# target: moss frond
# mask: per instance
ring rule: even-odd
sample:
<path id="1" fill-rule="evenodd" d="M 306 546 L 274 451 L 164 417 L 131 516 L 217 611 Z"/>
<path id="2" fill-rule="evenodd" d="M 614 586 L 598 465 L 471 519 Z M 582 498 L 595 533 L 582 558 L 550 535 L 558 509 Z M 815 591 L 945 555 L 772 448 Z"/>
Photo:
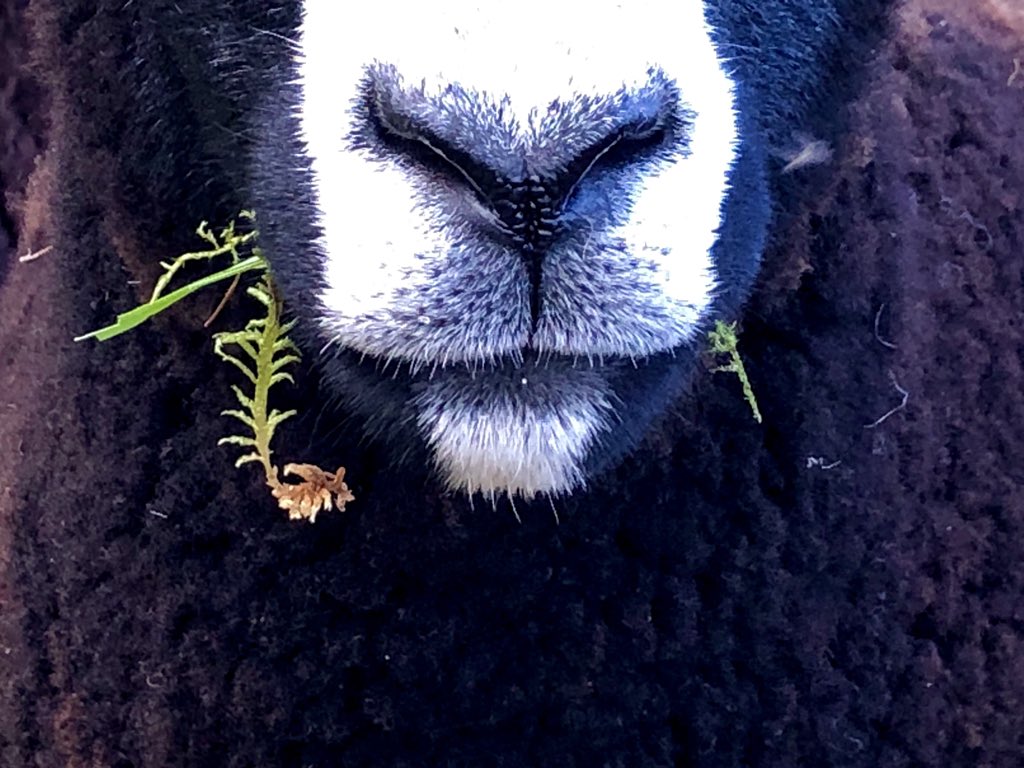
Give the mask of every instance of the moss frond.
<path id="1" fill-rule="evenodd" d="M 735 322 L 727 324 L 718 319 L 714 329 L 709 333 L 710 351 L 717 356 L 724 357 L 729 361 L 713 369 L 717 372 L 735 373 L 740 381 L 744 396 L 750 407 L 754 418 L 758 423 L 762 423 L 762 416 L 747 373 L 738 351 L 738 338 L 736 330 L 737 326 Z"/>
<path id="2" fill-rule="evenodd" d="M 279 371 L 282 366 L 282 351 L 287 351 L 294 360 L 298 360 L 297 349 L 284 335 L 292 324 L 281 324 L 281 301 L 274 295 L 269 275 L 264 273 L 258 284 L 249 288 L 246 293 L 260 302 L 267 311 L 265 317 L 252 319 L 242 331 L 218 333 L 214 335 L 214 352 L 218 357 L 242 370 L 253 386 L 252 397 L 233 384 L 232 389 L 242 409 L 224 410 L 223 415 L 234 417 L 252 430 L 255 453 L 264 469 L 268 485 L 273 488 L 279 481 L 277 469 L 272 464 L 272 451 L 270 444 L 276 427 L 296 412 L 270 411 L 268 407 L 270 389 L 281 380 Z M 226 350 L 230 344 L 240 351 L 247 362 Z"/>
<path id="3" fill-rule="evenodd" d="M 294 383 L 294 378 L 285 368 L 301 361 L 299 348 L 287 337 L 295 321 L 282 323 L 282 304 L 275 292 L 268 273 L 264 272 L 260 282 L 245 291 L 266 309 L 266 316 L 251 320 L 242 331 L 217 333 L 214 337 L 214 350 L 218 357 L 240 370 L 253 387 L 251 396 L 236 385 L 231 386 L 241 408 L 225 410 L 222 414 L 236 419 L 251 431 L 251 435 L 233 435 L 220 439 L 219 444 L 237 446 L 252 450 L 236 460 L 236 467 L 248 463 L 259 463 L 263 468 L 265 479 L 280 507 L 288 512 L 291 519 L 307 519 L 314 523 L 318 512 L 336 507 L 341 511 L 354 498 L 344 481 L 344 467 L 330 474 L 311 464 L 286 464 L 284 475 L 299 476 L 301 483 L 282 482 L 279 470 L 272 460 L 271 444 L 278 427 L 298 412 L 291 410 L 268 409 L 270 390 L 281 382 Z M 237 356 L 225 348 L 232 345 L 241 352 Z"/>
<path id="4" fill-rule="evenodd" d="M 203 221 L 195 231 L 199 237 L 209 243 L 211 247 L 206 250 L 182 254 L 172 261 L 160 264 L 165 271 L 157 281 L 150 300 L 150 304 L 159 299 L 165 289 L 180 269 L 191 262 L 211 260 L 223 255 L 231 255 L 231 265 L 236 265 L 242 260 L 239 251 L 253 242 L 257 235 L 256 229 L 243 233 L 236 232 L 236 222 L 232 221 L 222 229 L 219 235 L 213 233 L 208 222 Z M 239 217 L 254 223 L 254 214 L 250 211 L 243 211 Z"/>
<path id="5" fill-rule="evenodd" d="M 247 288 L 246 293 L 266 309 L 264 316 L 251 320 L 242 330 L 214 334 L 214 352 L 218 357 L 238 370 L 252 388 L 252 396 L 235 384 L 231 388 L 240 407 L 221 411 L 242 424 L 246 432 L 221 438 L 217 445 L 231 445 L 247 450 L 235 462 L 236 467 L 251 463 L 259 463 L 274 497 L 292 519 L 306 519 L 313 523 L 319 511 L 336 508 L 341 512 L 354 497 L 344 482 L 345 468 L 330 473 L 310 464 L 286 464 L 283 475 L 300 477 L 298 483 L 282 482 L 278 468 L 272 462 L 271 443 L 278 427 L 298 412 L 267 408 L 271 389 L 282 382 L 294 383 L 293 375 L 284 369 L 301 361 L 300 351 L 288 336 L 296 323 L 282 321 L 282 302 L 275 292 L 266 260 L 256 243 L 257 233 L 253 211 L 243 211 L 239 217 L 250 223 L 249 231 L 239 232 L 234 221 L 216 233 L 203 221 L 196 234 L 210 245 L 208 249 L 184 254 L 169 262 L 162 263 L 163 273 L 156 283 L 149 301 L 118 316 L 114 324 L 76 338 L 104 341 L 132 329 L 198 289 L 231 278 L 231 286 L 207 323 L 212 321 L 229 299 L 242 274 L 255 270 L 261 273 L 259 282 Z M 225 256 L 230 256 L 231 265 L 168 293 L 164 293 L 173 278 L 189 263 L 213 260 Z M 250 256 L 243 257 L 242 250 L 249 250 Z"/>

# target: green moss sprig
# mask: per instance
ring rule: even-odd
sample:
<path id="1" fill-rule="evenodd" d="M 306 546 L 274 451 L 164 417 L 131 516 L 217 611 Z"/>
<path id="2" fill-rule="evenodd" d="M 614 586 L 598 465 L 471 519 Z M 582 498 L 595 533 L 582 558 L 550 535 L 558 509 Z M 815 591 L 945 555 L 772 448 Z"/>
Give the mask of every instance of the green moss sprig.
<path id="1" fill-rule="evenodd" d="M 727 358 L 727 362 L 716 367 L 713 371 L 732 373 L 736 374 L 740 381 L 744 396 L 752 411 L 754 418 L 758 423 L 762 423 L 762 416 L 747 373 L 738 351 L 738 338 L 736 330 L 737 326 L 735 322 L 727 324 L 718 319 L 714 329 L 709 334 L 710 350 L 715 356 Z"/>
<path id="2" fill-rule="evenodd" d="M 296 414 L 296 410 L 282 412 L 275 409 L 268 412 L 269 391 L 275 384 L 285 381 L 294 382 L 293 376 L 283 370 L 288 365 L 299 361 L 298 349 L 287 336 L 294 326 L 294 321 L 281 324 L 280 302 L 274 294 L 268 277 L 265 273 L 259 283 L 247 289 L 246 293 L 266 307 L 266 317 L 250 320 L 243 330 L 232 332 L 221 332 L 214 335 L 214 353 L 241 371 L 254 388 L 253 397 L 247 396 L 239 386 L 231 385 L 242 410 L 225 410 L 221 414 L 234 417 L 252 430 L 253 436 L 231 436 L 220 439 L 219 444 L 231 444 L 253 449 L 236 461 L 236 466 L 251 462 L 260 462 L 269 478 L 272 472 L 270 443 L 278 424 Z M 248 357 L 252 367 L 225 349 L 226 345 L 235 345 Z"/>
<path id="3" fill-rule="evenodd" d="M 163 273 L 157 281 L 149 301 L 118 316 L 113 324 L 76 338 L 106 341 L 130 330 L 200 289 L 228 279 L 233 280 L 225 297 L 225 302 L 246 272 L 260 271 L 258 283 L 247 288 L 246 293 L 263 307 L 263 315 L 249 321 L 242 330 L 214 333 L 214 353 L 241 372 L 251 387 L 251 394 L 236 384 L 231 386 L 240 407 L 223 411 L 221 415 L 232 416 L 246 427 L 247 434 L 230 435 L 219 440 L 217 444 L 239 446 L 247 450 L 235 463 L 236 467 L 257 462 L 263 467 L 266 483 L 279 506 L 288 512 L 290 519 L 305 519 L 314 523 L 319 512 L 336 508 L 341 512 L 354 497 L 344 481 L 345 471 L 343 467 L 332 473 L 311 464 L 286 464 L 281 472 L 273 462 L 271 444 L 277 428 L 286 420 L 297 414 L 295 410 L 282 411 L 270 408 L 269 400 L 271 388 L 282 382 L 295 382 L 286 368 L 299 362 L 301 358 L 298 347 L 288 337 L 296 321 L 282 322 L 283 304 L 274 287 L 267 262 L 256 244 L 255 214 L 247 211 L 239 215 L 252 229 L 241 233 L 232 221 L 217 234 L 203 221 L 196 233 L 211 246 L 206 250 L 183 254 L 170 262 L 162 263 Z M 227 267 L 193 281 L 169 293 L 164 293 L 179 270 L 191 262 L 210 261 L 228 255 L 232 263 Z M 298 477 L 298 482 L 284 482 L 281 475 Z"/>
<path id="4" fill-rule="evenodd" d="M 251 320 L 241 331 L 216 333 L 214 337 L 214 351 L 220 358 L 236 367 L 252 385 L 253 395 L 249 395 L 236 385 L 231 386 L 241 408 L 224 410 L 221 415 L 234 417 L 246 427 L 251 434 L 226 436 L 218 444 L 240 446 L 248 451 L 236 460 L 236 468 L 254 461 L 262 466 L 267 484 L 280 506 L 288 512 L 291 519 L 307 519 L 314 523 L 319 510 L 329 510 L 335 505 L 342 510 L 354 497 L 344 482 L 345 470 L 343 466 L 332 474 L 310 464 L 286 464 L 283 474 L 301 477 L 300 483 L 282 483 L 278 469 L 271 459 L 271 443 L 277 427 L 298 411 L 268 410 L 270 389 L 285 380 L 294 384 L 293 376 L 284 368 L 301 361 L 299 349 L 288 337 L 296 321 L 281 323 L 282 305 L 267 272 L 258 283 L 245 291 L 265 308 L 265 316 Z M 244 360 L 225 349 L 231 344 L 248 359 Z"/>

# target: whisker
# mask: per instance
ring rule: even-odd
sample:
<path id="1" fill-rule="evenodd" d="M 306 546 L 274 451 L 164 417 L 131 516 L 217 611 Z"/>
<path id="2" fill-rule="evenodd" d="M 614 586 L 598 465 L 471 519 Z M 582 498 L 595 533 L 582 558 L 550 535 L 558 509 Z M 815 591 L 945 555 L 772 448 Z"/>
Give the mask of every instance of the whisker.
<path id="1" fill-rule="evenodd" d="M 266 35 L 284 42 L 297 51 L 301 51 L 301 45 L 298 41 L 276 32 L 256 27 L 250 27 L 255 33 Z"/>

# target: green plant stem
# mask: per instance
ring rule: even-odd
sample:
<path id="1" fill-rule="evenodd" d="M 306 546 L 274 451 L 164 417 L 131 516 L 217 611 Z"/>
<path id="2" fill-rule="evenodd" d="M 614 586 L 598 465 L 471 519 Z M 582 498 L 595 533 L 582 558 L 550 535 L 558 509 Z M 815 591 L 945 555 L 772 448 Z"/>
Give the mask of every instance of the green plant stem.
<path id="1" fill-rule="evenodd" d="M 193 261 L 208 261 L 225 254 L 230 254 L 232 258 L 232 264 L 237 264 L 240 260 L 238 251 L 239 247 L 247 244 L 257 236 L 256 230 L 240 235 L 236 235 L 234 229 L 235 223 L 231 222 L 223 231 L 220 239 L 224 242 L 219 242 L 217 237 L 210 231 L 208 226 L 205 222 L 197 229 L 197 234 L 212 244 L 213 250 L 187 253 L 177 257 L 171 262 L 161 264 L 165 272 L 156 282 L 150 301 L 152 303 L 159 299 L 166 287 L 181 268 Z"/>
<path id="2" fill-rule="evenodd" d="M 266 475 L 268 487 L 275 488 L 280 484 L 277 468 L 271 463 L 271 454 L 270 441 L 273 431 L 270 427 L 268 416 L 269 393 L 272 382 L 273 361 L 279 336 L 280 302 L 275 293 L 271 290 L 268 304 L 266 325 L 264 326 L 263 339 L 258 348 L 257 365 L 257 379 L 255 385 L 253 414 L 256 422 L 255 434 L 257 443 L 256 448 Z"/>
<path id="3" fill-rule="evenodd" d="M 736 331 L 736 323 L 727 324 L 719 320 L 709 335 L 712 354 L 728 356 L 729 362 L 714 368 L 716 372 L 734 373 L 739 378 L 744 396 L 750 407 L 754 418 L 759 424 L 763 421 L 753 389 L 744 365 L 738 351 L 738 337 Z"/>
<path id="4" fill-rule="evenodd" d="M 204 287 L 229 279 L 249 271 L 266 269 L 266 261 L 259 255 L 252 255 L 218 272 L 203 277 L 178 289 L 118 315 L 116 321 L 108 326 L 74 338 L 76 342 L 91 339 L 105 341 L 131 330 L 165 309 Z"/>

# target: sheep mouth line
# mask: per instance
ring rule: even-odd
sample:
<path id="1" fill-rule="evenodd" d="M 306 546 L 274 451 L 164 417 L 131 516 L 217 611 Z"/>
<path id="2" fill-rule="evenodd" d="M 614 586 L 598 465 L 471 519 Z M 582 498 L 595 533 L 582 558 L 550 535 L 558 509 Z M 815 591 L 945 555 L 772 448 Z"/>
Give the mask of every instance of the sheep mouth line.
<path id="1" fill-rule="evenodd" d="M 403 379 L 412 382 L 426 382 L 442 376 L 475 377 L 486 377 L 490 376 L 527 378 L 532 375 L 570 375 L 574 373 L 620 373 L 632 370 L 639 370 L 659 359 L 673 356 L 673 351 L 647 355 L 629 356 L 605 354 L 577 355 L 541 352 L 531 349 L 472 360 L 411 360 L 405 357 L 377 355 L 338 345 L 325 351 L 325 355 L 343 356 L 356 364 L 366 373 L 373 373 L 383 378 Z"/>

